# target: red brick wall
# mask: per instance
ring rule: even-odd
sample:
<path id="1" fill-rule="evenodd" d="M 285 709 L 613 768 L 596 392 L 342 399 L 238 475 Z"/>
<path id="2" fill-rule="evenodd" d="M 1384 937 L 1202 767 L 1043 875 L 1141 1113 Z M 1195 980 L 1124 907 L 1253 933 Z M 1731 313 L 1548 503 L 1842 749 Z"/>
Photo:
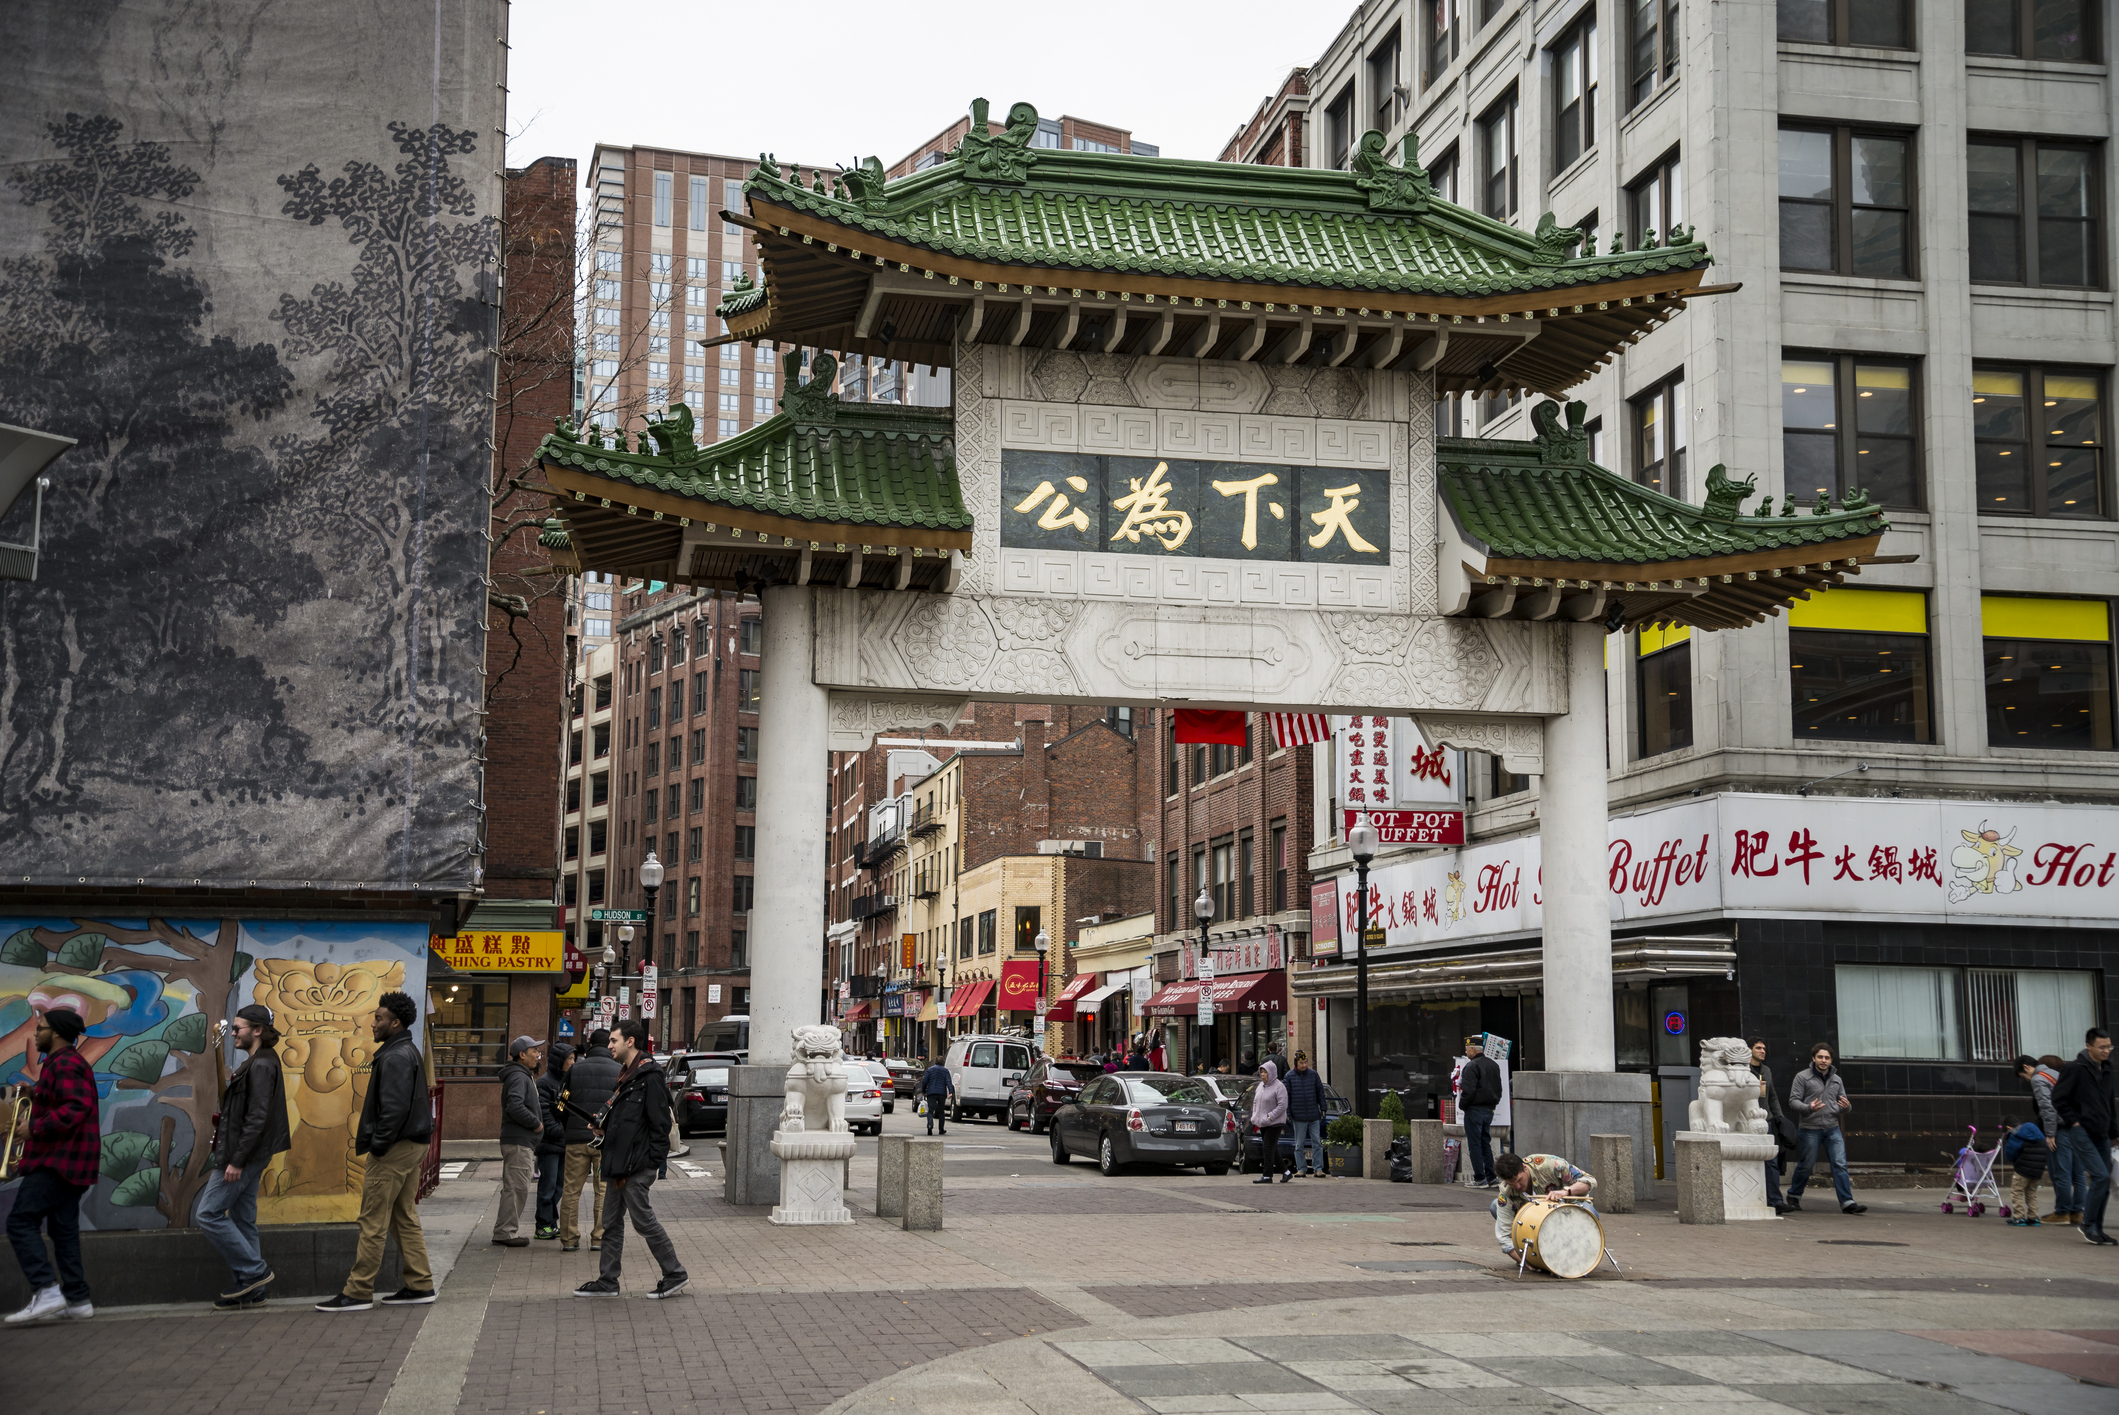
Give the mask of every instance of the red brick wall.
<path id="1" fill-rule="evenodd" d="M 1261 714 L 1249 714 L 1254 751 L 1251 765 L 1197 783 L 1189 744 L 1176 747 L 1183 766 L 1182 789 L 1174 795 L 1160 794 L 1160 850 L 1156 886 L 1159 933 L 1195 928 L 1188 901 L 1197 891 L 1191 858 L 1195 850 L 1251 829 L 1258 853 L 1254 895 L 1242 917 L 1272 913 L 1271 827 L 1280 822 L 1287 827 L 1289 859 L 1286 910 L 1307 910 L 1309 883 L 1306 861 L 1312 842 L 1311 798 L 1314 751 L 1307 746 L 1274 753 L 1268 724 Z M 1170 709 L 1152 713 L 1153 790 L 1166 794 L 1169 779 Z M 1186 909 L 1174 917 L 1167 887 L 1167 859 L 1174 856 L 1184 863 Z"/>

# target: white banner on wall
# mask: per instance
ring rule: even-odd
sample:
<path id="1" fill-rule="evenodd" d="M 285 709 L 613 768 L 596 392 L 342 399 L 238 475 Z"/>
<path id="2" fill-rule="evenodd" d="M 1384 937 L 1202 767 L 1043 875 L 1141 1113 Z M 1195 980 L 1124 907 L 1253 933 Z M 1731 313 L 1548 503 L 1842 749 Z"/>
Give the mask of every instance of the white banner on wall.
<path id="1" fill-rule="evenodd" d="M 1718 912 L 1847 916 L 1883 914 L 1906 920 L 2017 920 L 2107 926 L 2119 915 L 2119 810 L 2103 807 L 1831 798 L 1729 793 L 1610 821 L 1607 865 L 1611 919 L 1617 924 Z M 1427 945 L 1538 931 L 1542 925 L 1539 836 L 1439 853 L 1370 872 L 1369 923 L 1386 929 L 1386 946 Z M 1351 876 L 1342 876 L 1343 933 L 1357 928 L 1359 902 Z"/>

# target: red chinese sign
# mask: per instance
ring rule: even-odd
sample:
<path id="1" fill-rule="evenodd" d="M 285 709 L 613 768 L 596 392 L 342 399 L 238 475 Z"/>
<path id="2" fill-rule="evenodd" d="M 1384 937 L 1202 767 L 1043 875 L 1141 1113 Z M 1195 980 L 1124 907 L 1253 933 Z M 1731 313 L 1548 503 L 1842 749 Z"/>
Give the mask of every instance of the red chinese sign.
<path id="1" fill-rule="evenodd" d="M 1380 845 L 1461 845 L 1465 841 L 1463 812 L 1459 810 L 1348 810 L 1344 811 L 1342 838 L 1351 831 L 1357 819 L 1365 816 L 1376 833 Z"/>
<path id="2" fill-rule="evenodd" d="M 997 1008 L 1002 1011 L 1033 1011 L 1038 994 L 1038 964 L 1033 961 L 1019 960 L 1002 963 Z"/>

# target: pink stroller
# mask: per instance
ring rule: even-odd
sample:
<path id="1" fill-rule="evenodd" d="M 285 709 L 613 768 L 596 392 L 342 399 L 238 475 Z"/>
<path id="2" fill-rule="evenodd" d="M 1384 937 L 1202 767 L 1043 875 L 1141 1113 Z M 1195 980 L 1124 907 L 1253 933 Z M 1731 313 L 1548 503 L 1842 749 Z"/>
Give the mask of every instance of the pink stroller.
<path id="1" fill-rule="evenodd" d="M 1942 1203 L 1941 1210 L 1946 1214 L 1957 1212 L 1960 1203 L 1966 1216 L 1979 1217 L 1985 1213 L 1989 1198 L 1998 1208 L 2000 1216 L 2006 1219 L 2012 1216 L 2012 1210 L 2003 1200 L 1992 1174 L 1992 1167 L 2002 1151 L 1999 1142 L 1992 1150 L 1981 1151 L 1976 1148 L 1977 1126 L 1967 1126 L 1972 1138 L 1956 1154 L 1950 1198 Z"/>

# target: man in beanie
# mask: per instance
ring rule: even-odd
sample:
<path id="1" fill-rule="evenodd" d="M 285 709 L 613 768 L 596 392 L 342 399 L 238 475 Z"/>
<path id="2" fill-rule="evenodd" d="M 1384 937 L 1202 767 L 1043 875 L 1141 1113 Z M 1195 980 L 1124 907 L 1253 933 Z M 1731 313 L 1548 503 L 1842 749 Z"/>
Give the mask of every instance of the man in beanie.
<path id="1" fill-rule="evenodd" d="M 32 1096 L 32 1119 L 21 1165 L 21 1179 L 5 1228 L 32 1296 L 25 1308 L 4 1318 L 8 1325 L 58 1316 L 85 1320 L 94 1314 L 81 1257 L 79 1203 L 96 1181 L 100 1160 L 99 1101 L 92 1069 L 74 1047 L 87 1026 L 77 1011 L 55 1007 L 38 1016 L 33 1041 L 42 1060 Z M 48 1228 L 57 1265 L 56 1274 L 45 1250 L 44 1233 Z"/>
<path id="2" fill-rule="evenodd" d="M 502 1159 L 499 1207 L 491 1241 L 498 1246 L 527 1247 L 531 1238 L 518 1232 L 522 1213 L 532 1203 L 536 1166 L 535 1149 L 542 1141 L 544 1130 L 540 1099 L 535 1077 L 542 1058 L 542 1042 L 527 1036 L 519 1036 L 510 1044 L 510 1059 L 499 1068 L 501 1121 L 499 1137 Z"/>
<path id="3" fill-rule="evenodd" d="M 217 1139 L 211 1153 L 209 1178 L 198 1203 L 195 1222 L 231 1269 L 234 1283 L 214 1303 L 215 1310 L 234 1311 L 262 1305 L 274 1276 L 262 1257 L 256 1220 L 259 1180 L 274 1156 L 292 1148 L 281 1065 L 275 1049 L 279 1037 L 271 1010 L 258 1003 L 240 1008 L 230 1030 L 233 1045 L 248 1058 L 230 1080 L 221 1102 Z"/>
<path id="4" fill-rule="evenodd" d="M 537 1174 L 535 1236 L 539 1240 L 558 1239 L 558 1219 L 559 1192 L 565 1166 L 564 1075 L 572 1059 L 572 1049 L 562 1043 L 553 1043 L 549 1050 L 548 1063 L 537 1081 L 543 1130 L 535 1152 Z"/>

